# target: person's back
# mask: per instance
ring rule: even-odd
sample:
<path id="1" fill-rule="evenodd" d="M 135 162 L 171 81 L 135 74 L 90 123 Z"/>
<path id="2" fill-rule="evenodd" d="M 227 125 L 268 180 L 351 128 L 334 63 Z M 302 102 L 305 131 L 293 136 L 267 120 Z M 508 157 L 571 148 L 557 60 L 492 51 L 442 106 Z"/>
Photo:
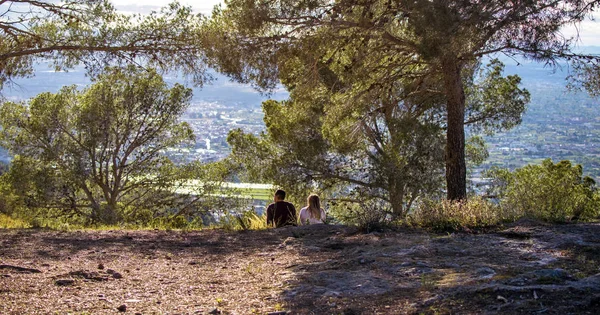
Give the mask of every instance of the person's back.
<path id="1" fill-rule="evenodd" d="M 296 211 L 295 207 L 291 203 L 284 201 L 278 201 L 271 204 L 267 207 L 267 224 L 272 225 L 278 227 L 289 225 L 296 225 Z"/>
<path id="2" fill-rule="evenodd" d="M 313 194 L 308 197 L 307 202 L 307 206 L 301 209 L 299 215 L 300 222 L 302 225 L 313 224 L 320 224 L 324 223 L 326 218 L 326 214 L 324 210 L 320 205 L 320 200 L 318 196 Z"/>

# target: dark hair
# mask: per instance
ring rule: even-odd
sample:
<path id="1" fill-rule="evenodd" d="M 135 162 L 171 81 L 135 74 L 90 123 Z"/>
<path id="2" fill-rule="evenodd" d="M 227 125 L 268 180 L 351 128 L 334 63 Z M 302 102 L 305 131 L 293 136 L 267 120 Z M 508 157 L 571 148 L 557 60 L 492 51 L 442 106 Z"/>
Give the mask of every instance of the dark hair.
<path id="1" fill-rule="evenodd" d="M 275 192 L 275 196 L 279 196 L 281 200 L 284 200 L 286 196 L 286 192 L 283 190 L 279 189 Z"/>

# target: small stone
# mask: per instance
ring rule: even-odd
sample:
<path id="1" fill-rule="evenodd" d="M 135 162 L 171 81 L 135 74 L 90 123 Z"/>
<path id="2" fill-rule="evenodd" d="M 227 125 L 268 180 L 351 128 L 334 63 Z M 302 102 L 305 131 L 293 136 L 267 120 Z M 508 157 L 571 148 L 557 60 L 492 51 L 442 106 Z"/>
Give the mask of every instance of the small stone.
<path id="1" fill-rule="evenodd" d="M 55 281 L 55 285 L 60 286 L 69 286 L 74 284 L 75 282 L 75 280 L 71 279 L 60 279 Z"/>
<path id="2" fill-rule="evenodd" d="M 342 294 L 340 292 L 334 291 L 330 291 L 326 292 L 323 296 L 328 297 L 338 297 Z"/>
<path id="3" fill-rule="evenodd" d="M 460 265 L 458 263 L 446 262 L 444 264 L 443 262 L 443 267 L 446 268 L 460 268 Z"/>
<path id="4" fill-rule="evenodd" d="M 117 272 L 116 272 L 112 274 L 112 277 L 115 279 L 119 279 L 123 278 L 122 274 L 121 274 Z"/>
<path id="5" fill-rule="evenodd" d="M 98 265 L 98 269 L 104 269 L 105 268 L 103 264 L 101 263 L 99 264 Z"/>
<path id="6" fill-rule="evenodd" d="M 422 261 L 418 261 L 417 263 L 416 261 L 416 266 L 427 268 L 430 268 L 429 264 L 426 262 Z"/>
<path id="7" fill-rule="evenodd" d="M 126 312 L 127 308 L 128 307 L 124 304 L 122 305 L 121 305 L 116 309 L 120 312 Z"/>
<path id="8" fill-rule="evenodd" d="M 212 309 L 212 310 L 207 313 L 209 314 L 221 314 L 221 311 L 216 308 Z"/>
<path id="9" fill-rule="evenodd" d="M 115 272 L 115 271 L 111 269 L 107 269 L 106 272 L 106 273 L 110 274 L 114 274 Z"/>
<path id="10" fill-rule="evenodd" d="M 489 279 L 493 277 L 496 273 L 497 272 L 493 269 L 488 267 L 481 267 L 476 270 L 477 276 L 478 274 L 481 279 Z"/>

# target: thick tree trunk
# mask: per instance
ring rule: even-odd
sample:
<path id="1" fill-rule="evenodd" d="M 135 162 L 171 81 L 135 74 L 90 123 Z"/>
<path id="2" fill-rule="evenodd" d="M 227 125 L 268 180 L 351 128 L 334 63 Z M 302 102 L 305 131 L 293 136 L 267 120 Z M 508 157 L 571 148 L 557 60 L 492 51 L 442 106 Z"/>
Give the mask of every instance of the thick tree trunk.
<path id="1" fill-rule="evenodd" d="M 445 61 L 443 65 L 444 85 L 447 98 L 447 140 L 445 154 L 446 170 L 447 198 L 450 200 L 462 200 L 466 198 L 466 173 L 465 150 L 465 135 L 464 126 L 465 104 L 465 96 L 464 89 L 461 77 L 461 63 L 456 60 L 452 59 Z"/>

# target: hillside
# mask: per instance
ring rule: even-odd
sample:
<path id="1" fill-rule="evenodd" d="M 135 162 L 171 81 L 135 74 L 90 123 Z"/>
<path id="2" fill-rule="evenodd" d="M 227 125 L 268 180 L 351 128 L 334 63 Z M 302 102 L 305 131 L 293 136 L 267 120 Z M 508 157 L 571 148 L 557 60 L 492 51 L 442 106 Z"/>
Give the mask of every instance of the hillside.
<path id="1" fill-rule="evenodd" d="M 526 221 L 485 234 L 433 234 L 418 230 L 404 229 L 383 233 L 359 234 L 352 228 L 340 226 L 312 226 L 241 232 L 209 230 L 191 232 L 139 231 L 88 231 L 62 232 L 42 230 L 0 230 L 0 313 L 5 314 L 116 314 L 120 310 L 128 314 L 281 314 L 287 311 L 291 314 L 553 314 L 594 314 L 600 306 L 600 224 L 543 225 Z"/>
<path id="2" fill-rule="evenodd" d="M 566 83 L 565 78 L 569 73 L 569 68 L 565 66 L 555 71 L 549 67 L 540 64 L 519 60 L 506 59 L 505 74 L 519 74 L 522 78 L 523 86 L 531 91 L 531 101 L 523 118 L 523 123 L 513 130 L 485 138 L 489 145 L 490 157 L 484 165 L 475 171 L 476 176 L 481 170 L 494 165 L 513 169 L 531 163 L 537 163 L 546 158 L 551 158 L 556 161 L 567 159 L 584 166 L 584 172 L 600 181 L 600 110 L 599 101 L 589 97 L 585 92 L 568 92 L 565 87 Z M 196 150 L 184 158 L 211 161 L 222 158 L 230 152 L 226 140 L 229 130 L 237 128 L 257 134 L 265 129 L 259 104 L 268 97 L 257 92 L 249 86 L 230 82 L 228 78 L 215 74 L 216 81 L 194 90 L 194 95 L 191 106 L 183 120 L 188 121 L 195 131 L 197 138 Z M 32 78 L 17 80 L 12 88 L 3 90 L 3 96 L 12 100 L 26 99 L 45 91 L 56 92 L 61 86 L 75 84 L 82 85 L 89 84 L 89 79 L 85 76 L 83 68 L 77 68 L 69 72 L 52 72 L 45 63 L 36 67 L 36 75 Z M 277 99 L 285 99 L 287 95 L 286 91 L 280 90 L 270 97 Z M 173 77 L 166 77 L 167 82 L 187 82 Z M 9 160 L 0 150 L 0 160 Z M 597 47 L 587 47 L 592 52 L 600 51 Z"/>

